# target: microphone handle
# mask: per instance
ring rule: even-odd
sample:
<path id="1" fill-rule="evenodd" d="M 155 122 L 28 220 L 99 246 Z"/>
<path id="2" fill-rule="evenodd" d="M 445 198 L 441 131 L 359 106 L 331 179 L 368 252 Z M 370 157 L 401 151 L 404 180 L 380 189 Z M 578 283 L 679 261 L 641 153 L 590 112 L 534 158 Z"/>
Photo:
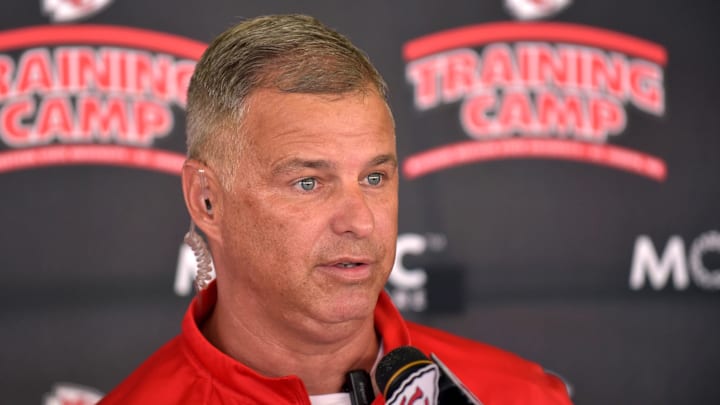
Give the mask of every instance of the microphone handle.
<path id="1" fill-rule="evenodd" d="M 365 370 L 353 370 L 348 373 L 346 382 L 343 388 L 345 391 L 349 393 L 352 405 L 370 405 L 375 398 L 374 392 L 370 376 Z"/>

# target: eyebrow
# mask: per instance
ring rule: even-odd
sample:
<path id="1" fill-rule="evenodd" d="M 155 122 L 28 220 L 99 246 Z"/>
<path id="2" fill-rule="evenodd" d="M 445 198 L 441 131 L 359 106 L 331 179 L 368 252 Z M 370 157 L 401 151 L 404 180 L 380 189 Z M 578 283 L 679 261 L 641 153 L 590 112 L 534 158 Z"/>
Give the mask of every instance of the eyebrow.
<path id="1" fill-rule="evenodd" d="M 394 154 L 384 154 L 376 157 L 370 161 L 368 167 L 380 166 L 381 165 L 388 164 L 395 168 L 398 166 L 397 159 Z"/>
<path id="2" fill-rule="evenodd" d="M 321 159 L 315 160 L 309 160 L 297 158 L 293 158 L 276 165 L 272 170 L 273 175 L 277 175 L 291 172 L 302 169 L 333 169 L 337 166 L 330 161 Z M 375 157 L 368 163 L 367 167 L 374 167 L 386 164 L 390 165 L 395 169 L 398 165 L 396 155 L 390 154 L 384 154 Z"/>
<path id="3" fill-rule="evenodd" d="M 307 160 L 298 158 L 294 158 L 283 162 L 277 165 L 272 169 L 272 173 L 275 175 L 292 172 L 301 169 L 330 169 L 335 167 L 334 164 L 326 160 Z"/>

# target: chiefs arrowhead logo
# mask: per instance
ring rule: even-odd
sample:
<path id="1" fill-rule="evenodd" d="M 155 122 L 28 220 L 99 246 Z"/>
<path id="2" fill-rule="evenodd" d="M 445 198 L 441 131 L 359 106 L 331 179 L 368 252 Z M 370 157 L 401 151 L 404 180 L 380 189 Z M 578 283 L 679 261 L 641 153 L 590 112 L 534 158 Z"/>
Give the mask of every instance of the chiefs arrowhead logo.
<path id="1" fill-rule="evenodd" d="M 66 383 L 59 383 L 54 385 L 51 392 L 45 395 L 43 403 L 45 405 L 66 405 L 70 404 L 75 405 L 94 405 L 102 398 L 103 394 L 96 389 L 76 384 Z"/>
<path id="2" fill-rule="evenodd" d="M 571 0 L 505 0 L 505 5 L 511 14 L 517 18 L 523 20 L 537 19 L 547 17 L 556 14 L 571 4 Z"/>
<path id="3" fill-rule="evenodd" d="M 113 0 L 42 0 L 42 8 L 44 14 L 48 15 L 53 22 L 65 22 L 74 21 L 85 18 L 95 14 L 110 4 Z"/>

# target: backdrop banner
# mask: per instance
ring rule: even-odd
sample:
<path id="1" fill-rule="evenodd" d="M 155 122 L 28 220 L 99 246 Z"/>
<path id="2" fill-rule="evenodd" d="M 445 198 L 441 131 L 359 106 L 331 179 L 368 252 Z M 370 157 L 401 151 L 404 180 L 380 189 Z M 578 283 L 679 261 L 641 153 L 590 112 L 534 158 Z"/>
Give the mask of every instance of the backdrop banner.
<path id="1" fill-rule="evenodd" d="M 282 13 L 309 13 L 342 33 L 367 52 L 388 83 L 396 125 L 401 177 L 398 255 L 386 289 L 407 318 L 512 351 L 562 376 L 572 387 L 576 404 L 720 404 L 720 179 L 720 41 L 719 8 L 716 1 L 444 0 L 337 2 L 332 1 L 50 0 L 7 0 L 0 5 L 0 185 L 2 191 L 0 380 L 1 404 L 93 404 L 180 329 L 180 320 L 193 294 L 194 256 L 182 240 L 189 224 L 178 177 L 184 160 L 186 88 L 198 59 L 212 37 L 246 17 Z"/>

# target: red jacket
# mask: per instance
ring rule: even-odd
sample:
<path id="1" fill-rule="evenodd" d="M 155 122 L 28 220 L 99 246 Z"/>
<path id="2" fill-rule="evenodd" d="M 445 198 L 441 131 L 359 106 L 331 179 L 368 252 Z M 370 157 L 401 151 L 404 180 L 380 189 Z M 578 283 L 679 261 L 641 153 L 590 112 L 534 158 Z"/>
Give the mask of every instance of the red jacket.
<path id="1" fill-rule="evenodd" d="M 183 320 L 182 333 L 163 346 L 99 403 L 103 405 L 161 404 L 285 404 L 310 405 L 309 396 L 302 381 L 296 377 L 269 378 L 262 376 L 216 349 L 204 338 L 198 327 L 208 316 L 216 301 L 216 291 L 214 283 L 203 292 L 202 306 L 197 299 L 193 300 Z M 564 385 L 559 379 L 544 372 L 541 367 L 502 350 L 417 324 L 404 321 L 384 291 L 379 298 L 375 313 L 375 325 L 382 338 L 385 353 L 404 345 L 411 345 L 428 354 L 433 353 L 486 405 L 562 405 L 571 404 Z M 385 404 L 380 394 L 372 405 Z"/>

